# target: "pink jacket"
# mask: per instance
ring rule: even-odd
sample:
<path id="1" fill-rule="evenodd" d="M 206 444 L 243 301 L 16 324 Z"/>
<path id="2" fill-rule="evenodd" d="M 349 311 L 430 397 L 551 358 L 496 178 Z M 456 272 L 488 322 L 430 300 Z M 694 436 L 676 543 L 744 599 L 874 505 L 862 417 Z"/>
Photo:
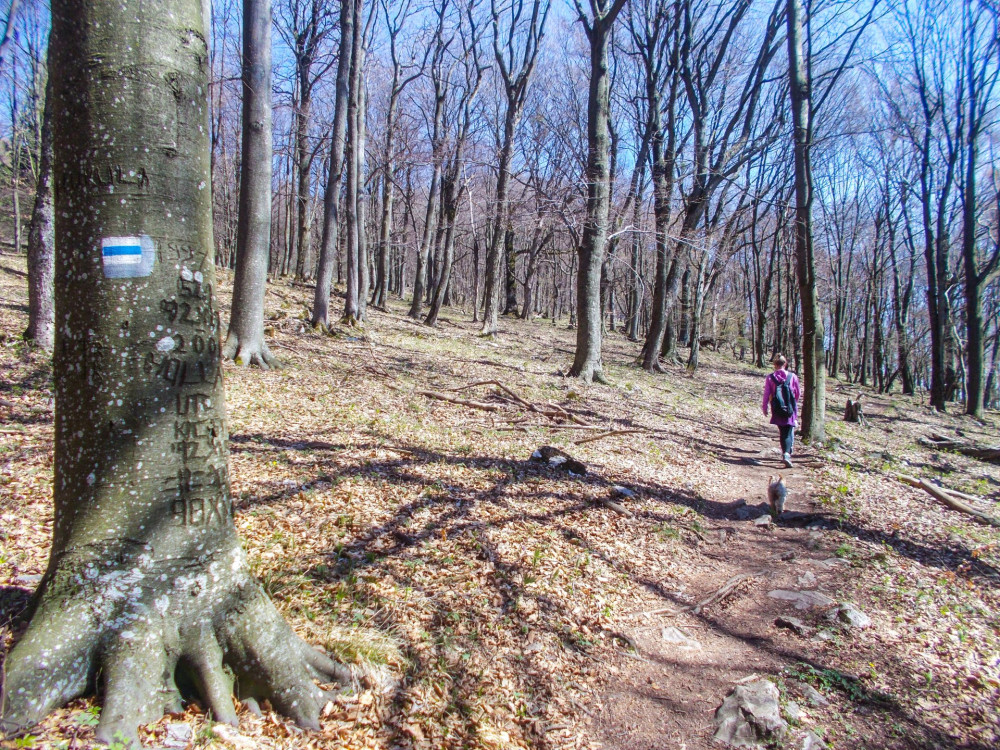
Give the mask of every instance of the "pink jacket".
<path id="1" fill-rule="evenodd" d="M 782 368 L 768 375 L 765 382 L 762 405 L 762 410 L 765 416 L 768 416 L 771 399 L 774 395 L 776 388 L 775 379 L 780 383 L 790 378 L 789 385 L 796 402 L 797 411 L 801 403 L 801 391 L 799 381 L 796 375 Z M 780 426 L 796 425 L 796 414 L 789 417 L 783 417 L 771 416 L 770 423 Z"/>

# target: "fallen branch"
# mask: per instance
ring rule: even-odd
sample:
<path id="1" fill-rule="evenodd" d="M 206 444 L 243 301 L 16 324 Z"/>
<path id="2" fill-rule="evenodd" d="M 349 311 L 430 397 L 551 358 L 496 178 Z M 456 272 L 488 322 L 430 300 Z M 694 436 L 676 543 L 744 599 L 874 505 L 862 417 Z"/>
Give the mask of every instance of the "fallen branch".
<path id="1" fill-rule="evenodd" d="M 612 500 L 605 498 L 598 498 L 599 502 L 606 507 L 615 512 L 630 518 L 634 517 L 634 514 L 622 505 Z"/>
<path id="2" fill-rule="evenodd" d="M 757 572 L 738 574 L 727 580 L 721 587 L 708 597 L 695 604 L 676 609 L 668 608 L 635 613 L 631 616 L 648 615 L 646 616 L 657 615 L 676 616 L 688 612 L 698 615 L 708 606 L 717 602 L 729 594 L 741 583 L 746 580 L 763 575 L 767 571 L 757 571 Z"/>
<path id="3" fill-rule="evenodd" d="M 525 399 L 508 387 L 496 380 L 486 380 L 471 383 L 452 389 L 453 392 L 460 392 L 481 386 L 493 386 L 498 388 L 516 403 L 523 408 L 551 419 L 565 419 L 580 425 L 589 426 L 588 423 L 557 405 L 549 403 L 550 409 L 546 409 Z"/>
<path id="4" fill-rule="evenodd" d="M 614 430 L 598 435 L 589 437 L 575 441 L 574 442 L 575 445 L 579 445 L 603 439 L 608 437 L 633 434 L 645 434 L 647 430 L 631 429 L 629 430 Z"/>
<path id="5" fill-rule="evenodd" d="M 492 412 L 499 411 L 499 406 L 495 404 L 490 404 L 468 400 L 433 391 L 419 390 L 415 393 L 426 397 L 485 411 Z"/>
<path id="6" fill-rule="evenodd" d="M 509 431 L 528 427 L 552 430 L 572 430 L 595 431 L 601 431 L 607 429 L 601 426 L 551 423 L 537 423 L 533 424 L 517 423 L 517 427 L 500 427 L 495 429 L 498 431 Z"/>
<path id="7" fill-rule="evenodd" d="M 902 474 L 896 474 L 895 477 L 902 483 L 922 489 L 944 505 L 973 517 L 982 522 L 1000 528 L 1000 520 L 976 509 L 955 497 L 951 493 L 924 480 Z"/>
<path id="8" fill-rule="evenodd" d="M 966 456 L 986 462 L 1000 464 L 1000 447 L 986 447 L 978 446 L 959 440 L 932 434 L 931 436 L 918 439 L 920 444 L 932 449 L 954 451 Z"/>

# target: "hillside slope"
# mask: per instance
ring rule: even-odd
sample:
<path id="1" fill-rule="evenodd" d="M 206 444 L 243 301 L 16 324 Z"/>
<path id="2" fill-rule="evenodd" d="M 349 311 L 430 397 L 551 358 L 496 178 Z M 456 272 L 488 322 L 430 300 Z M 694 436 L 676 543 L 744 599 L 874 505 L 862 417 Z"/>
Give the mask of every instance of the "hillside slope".
<path id="1" fill-rule="evenodd" d="M 605 371 L 613 385 L 588 387 L 562 376 L 572 358 L 573 332 L 547 321 L 502 320 L 498 341 L 482 340 L 466 315 L 451 309 L 436 330 L 409 321 L 399 301 L 364 328 L 315 333 L 302 320 L 310 289 L 282 283 L 268 289 L 268 341 L 286 368 L 271 373 L 226 366 L 233 494 L 239 527 L 255 572 L 299 633 L 357 666 L 368 682 L 327 707 L 322 732 L 301 734 L 277 715 L 242 712 L 239 733 L 214 726 L 196 704 L 148 729 L 149 744 L 190 737 L 192 745 L 237 747 L 710 748 L 714 711 L 735 683 L 755 675 L 771 677 L 799 708 L 787 745 L 810 729 L 835 748 L 996 747 L 1000 740 L 1000 534 L 896 481 L 894 471 L 917 475 L 982 498 L 981 507 L 1000 515 L 1000 467 L 921 447 L 916 440 L 933 432 L 1000 444 L 997 413 L 985 425 L 930 411 L 917 399 L 867 394 L 868 429 L 838 421 L 844 403 L 858 389 L 829 381 L 829 446 L 801 451 L 787 481 L 792 519 L 759 526 L 769 475 L 780 473 L 774 430 L 760 414 L 761 372 L 724 354 L 706 352 L 697 375 L 650 376 L 633 365 L 638 346 L 613 333 L 605 344 Z M 23 258 L 1 257 L 0 274 L 0 644 L 5 652 L 20 627 L 17 617 L 45 565 L 51 527 L 52 410 L 49 363 L 18 341 L 27 316 Z M 37 747 L 85 746 L 92 736 L 94 703 L 83 699 L 58 712 L 35 732 Z M 531 458 L 541 446 L 555 446 L 587 466 L 582 476 Z M 869 628 L 844 629 L 825 615 L 849 601 L 873 620 Z M 822 593 L 830 602 L 801 611 L 771 591 Z M 805 636 L 774 626 L 777 617 L 802 619 Z M 803 682 L 820 690 L 826 705 L 809 705 Z M 223 275 L 220 304 L 225 311 L 230 291 Z"/>

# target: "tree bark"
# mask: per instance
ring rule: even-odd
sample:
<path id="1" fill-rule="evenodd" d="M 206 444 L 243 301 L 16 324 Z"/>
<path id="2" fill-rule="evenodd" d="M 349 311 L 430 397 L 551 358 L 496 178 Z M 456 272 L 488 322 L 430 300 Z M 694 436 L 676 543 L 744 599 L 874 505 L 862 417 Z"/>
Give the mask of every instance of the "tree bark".
<path id="1" fill-rule="evenodd" d="M 360 295 L 362 255 L 361 250 L 361 234 L 363 229 L 359 221 L 359 200 L 361 173 L 361 137 L 360 90 L 362 83 L 362 18 L 363 0 L 344 0 L 349 3 L 354 3 L 354 14 L 353 37 L 347 108 L 347 140 L 345 197 L 346 239 L 346 283 L 345 306 L 342 322 L 352 326 L 361 322 Z"/>
<path id="2" fill-rule="evenodd" d="M 609 177 L 609 120 L 608 39 L 615 20 L 625 1 L 617 0 L 609 7 L 609 0 L 594 0 L 595 16 L 590 24 L 583 18 L 590 46 L 590 76 L 587 121 L 588 152 L 586 169 L 587 187 L 587 207 L 582 240 L 578 248 L 579 266 L 577 277 L 577 331 L 575 357 L 569 375 L 587 382 L 605 382 L 602 361 L 602 320 L 600 298 L 601 275 L 608 230 L 610 194 Z"/>
<path id="3" fill-rule="evenodd" d="M 45 351 L 51 352 L 54 344 L 55 310 L 53 286 L 54 264 L 55 260 L 53 202 L 51 181 L 52 165 L 52 141 L 50 96 L 47 91 L 44 109 L 40 145 L 39 170 L 33 212 L 28 234 L 28 269 L 29 323 L 23 337 Z"/>
<path id="4" fill-rule="evenodd" d="M 271 96 L 271 0 L 244 0 L 243 27 L 242 91 L 243 95 L 239 213 L 237 235 L 236 266 L 231 317 L 222 355 L 238 364 L 269 369 L 280 365 L 264 342 L 264 305 L 271 226 L 272 121 Z"/>
<path id="5" fill-rule="evenodd" d="M 341 34 L 336 84 L 334 119 L 331 131 L 331 140 L 326 189 L 324 195 L 323 227 L 312 318 L 312 326 L 325 329 L 329 324 L 329 305 L 332 280 L 338 252 L 340 223 L 339 204 L 342 180 L 348 114 L 347 110 L 354 36 L 354 25 L 356 21 L 354 13 L 355 4 L 349 0 L 341 2 L 340 29 Z"/>
<path id="6" fill-rule="evenodd" d="M 825 437 L 825 369 L 824 328 L 816 281 L 816 268 L 812 237 L 811 215 L 813 192 L 810 156 L 812 131 L 811 86 L 804 54 L 801 0 L 787 0 L 787 18 L 789 59 L 790 95 L 794 127 L 795 190 L 796 199 L 795 222 L 795 257 L 803 326 L 802 346 L 804 385 L 801 413 L 803 438 L 807 442 L 822 442 Z"/>
<path id="7" fill-rule="evenodd" d="M 206 31 L 201 0 L 95 0 L 85 3 L 53 2 L 51 57 L 54 159 L 57 316 L 55 359 L 55 454 L 53 543 L 48 567 L 36 593 L 30 626 L 6 658 L 0 727 L 5 734 L 22 732 L 57 707 L 88 691 L 99 676 L 104 705 L 95 736 L 104 743 L 120 737 L 137 746 L 136 727 L 180 708 L 179 680 L 194 681 L 206 709 L 219 721 L 236 723 L 232 692 L 235 677 L 241 697 L 265 698 L 304 727 L 316 728 L 326 697 L 313 680 L 345 676 L 344 669 L 297 638 L 251 575 L 233 523 L 227 470 L 228 447 L 219 353 L 219 318 L 214 299 Z M 120 166 L 113 202 L 90 175 Z"/>

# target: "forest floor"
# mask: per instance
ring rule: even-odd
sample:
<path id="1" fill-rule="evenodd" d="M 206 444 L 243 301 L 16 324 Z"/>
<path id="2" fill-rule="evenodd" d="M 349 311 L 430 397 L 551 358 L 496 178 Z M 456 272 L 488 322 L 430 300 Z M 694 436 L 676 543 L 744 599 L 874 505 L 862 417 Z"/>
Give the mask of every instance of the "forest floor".
<path id="1" fill-rule="evenodd" d="M 894 471 L 917 475 L 982 498 L 981 508 L 1000 513 L 1000 466 L 921 447 L 916 440 L 932 432 L 1000 443 L 1000 416 L 990 413 L 985 424 L 931 411 L 921 399 L 865 392 L 868 429 L 839 421 L 844 404 L 859 388 L 829 381 L 827 445 L 798 451 L 794 470 L 781 470 L 775 431 L 759 411 L 763 372 L 724 353 L 705 352 L 695 377 L 674 366 L 667 375 L 650 376 L 633 365 L 638 347 L 617 333 L 607 336 L 603 360 L 611 384 L 587 386 L 563 376 L 572 358 L 574 332 L 548 321 L 503 320 L 497 341 L 483 340 L 465 313 L 448 309 L 436 330 L 410 321 L 398 300 L 361 330 L 336 327 L 329 336 L 308 329 L 303 318 L 312 290 L 285 283 L 268 287 L 268 341 L 286 367 L 269 373 L 226 365 L 232 487 L 237 523 L 255 573 L 298 632 L 367 674 L 366 682 L 326 706 L 321 731 L 302 733 L 277 714 L 241 712 L 239 732 L 214 724 L 195 703 L 143 731 L 147 746 L 258 748 L 711 748 L 714 711 L 734 686 L 760 675 L 778 684 L 791 730 L 777 746 L 800 748 L 807 730 L 833 748 L 997 748 L 1000 737 L 1000 533 L 895 480 Z M 0 655 L 24 627 L 18 616 L 45 567 L 51 531 L 52 403 L 50 361 L 19 343 L 27 314 L 24 260 L 6 255 L 0 266 Z M 98 704 L 84 698 L 55 713 L 18 747 L 78 748 L 91 746 Z M 761 525 L 769 476 L 781 472 L 789 488 L 792 519 Z M 531 457 L 542 446 L 556 446 L 587 466 L 582 477 Z M 847 628 L 826 617 L 847 601 L 872 618 L 870 628 Z M 770 592 L 804 592 L 814 606 L 801 610 Z M 775 626 L 776 617 L 800 618 L 803 635 Z M 225 310 L 231 291 L 223 274 L 220 302 Z M 428 393 L 474 402 L 477 406 L 436 399 Z"/>

